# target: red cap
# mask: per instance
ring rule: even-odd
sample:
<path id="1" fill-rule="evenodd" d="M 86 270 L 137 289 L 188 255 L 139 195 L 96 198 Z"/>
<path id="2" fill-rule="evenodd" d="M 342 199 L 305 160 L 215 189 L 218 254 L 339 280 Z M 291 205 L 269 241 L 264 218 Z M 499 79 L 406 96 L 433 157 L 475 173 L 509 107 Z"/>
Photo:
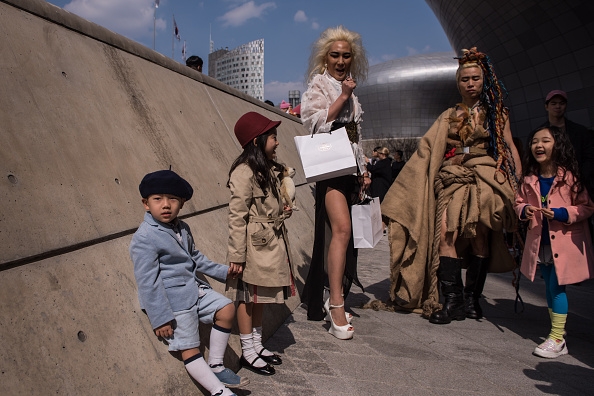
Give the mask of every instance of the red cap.
<path id="1" fill-rule="evenodd" d="M 567 95 L 564 91 L 560 90 L 551 90 L 547 95 L 545 101 L 545 103 L 547 103 L 555 96 L 560 96 L 564 98 L 567 102 Z"/>
<path id="2" fill-rule="evenodd" d="M 237 139 L 241 146 L 244 147 L 255 138 L 265 133 L 281 124 L 281 121 L 273 121 L 258 113 L 254 112 L 248 112 L 241 117 L 235 124 L 234 131 Z"/>

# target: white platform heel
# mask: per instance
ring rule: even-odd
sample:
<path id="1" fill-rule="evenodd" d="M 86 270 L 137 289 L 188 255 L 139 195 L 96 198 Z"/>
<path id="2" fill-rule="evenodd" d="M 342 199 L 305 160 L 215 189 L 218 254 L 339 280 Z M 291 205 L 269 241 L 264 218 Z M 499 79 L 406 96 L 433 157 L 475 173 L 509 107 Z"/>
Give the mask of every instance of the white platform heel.
<path id="1" fill-rule="evenodd" d="M 330 322 L 331 318 L 329 308 L 329 290 L 325 288 L 324 293 L 324 297 L 327 297 L 323 300 L 325 301 L 324 305 L 324 309 L 326 313 L 326 315 L 324 319 L 326 322 Z M 351 324 L 354 316 L 350 313 L 345 311 L 345 317 L 348 323 Z M 344 297 L 344 295 L 341 296 Z"/>
<path id="2" fill-rule="evenodd" d="M 329 299 L 325 301 L 324 307 L 330 318 L 330 327 L 328 331 L 331 334 L 335 337 L 342 340 L 347 340 L 352 338 L 354 333 L 354 329 L 350 323 L 342 326 L 339 326 L 335 324 L 329 311 L 333 308 L 339 308 L 344 307 L 344 302 L 339 305 L 333 305 L 329 304 Z"/>

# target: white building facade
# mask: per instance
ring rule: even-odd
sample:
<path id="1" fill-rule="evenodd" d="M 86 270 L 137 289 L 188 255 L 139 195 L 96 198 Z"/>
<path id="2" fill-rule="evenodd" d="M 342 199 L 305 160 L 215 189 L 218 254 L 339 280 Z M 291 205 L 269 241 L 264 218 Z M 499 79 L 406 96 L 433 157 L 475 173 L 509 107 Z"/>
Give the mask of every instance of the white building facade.
<path id="1" fill-rule="evenodd" d="M 259 100 L 263 100 L 264 96 L 264 39 L 260 39 L 242 45 L 232 50 L 220 49 L 209 54 L 209 64 L 208 75 L 229 86 L 247 94 Z"/>

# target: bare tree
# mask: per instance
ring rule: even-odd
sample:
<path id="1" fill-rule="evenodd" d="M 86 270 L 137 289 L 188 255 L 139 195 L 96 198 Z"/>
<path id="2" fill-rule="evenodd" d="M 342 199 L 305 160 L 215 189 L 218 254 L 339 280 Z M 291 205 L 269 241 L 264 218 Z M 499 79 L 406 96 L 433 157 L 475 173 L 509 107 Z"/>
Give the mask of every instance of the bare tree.
<path id="1" fill-rule="evenodd" d="M 408 160 L 417 149 L 420 137 L 400 137 L 396 138 L 387 138 L 362 140 L 364 153 L 371 153 L 374 147 L 386 147 L 390 152 L 390 156 L 393 157 L 393 153 L 397 150 L 401 150 L 403 153 L 403 160 Z"/>

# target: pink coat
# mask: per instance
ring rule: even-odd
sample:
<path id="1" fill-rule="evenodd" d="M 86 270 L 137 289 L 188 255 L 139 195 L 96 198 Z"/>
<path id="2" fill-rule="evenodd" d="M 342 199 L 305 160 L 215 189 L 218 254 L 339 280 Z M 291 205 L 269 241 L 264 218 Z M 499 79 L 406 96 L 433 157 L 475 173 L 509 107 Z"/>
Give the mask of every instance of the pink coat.
<path id="1" fill-rule="evenodd" d="M 573 175 L 560 169 L 551 187 L 548 198 L 548 208 L 566 208 L 568 213 L 568 223 L 563 223 L 554 220 L 549 222 L 549 233 L 556 274 L 560 285 L 573 284 L 594 277 L 594 255 L 590 233 L 587 220 L 594 212 L 594 204 L 585 189 L 579 194 L 571 191 L 574 181 Z M 543 213 L 536 212 L 529 224 L 521 266 L 521 272 L 532 281 L 534 280 L 542 231 Z M 529 204 L 536 207 L 541 207 L 540 186 L 537 175 L 526 176 L 517 194 L 514 207 L 516 212 L 520 217 L 525 206 Z"/>

